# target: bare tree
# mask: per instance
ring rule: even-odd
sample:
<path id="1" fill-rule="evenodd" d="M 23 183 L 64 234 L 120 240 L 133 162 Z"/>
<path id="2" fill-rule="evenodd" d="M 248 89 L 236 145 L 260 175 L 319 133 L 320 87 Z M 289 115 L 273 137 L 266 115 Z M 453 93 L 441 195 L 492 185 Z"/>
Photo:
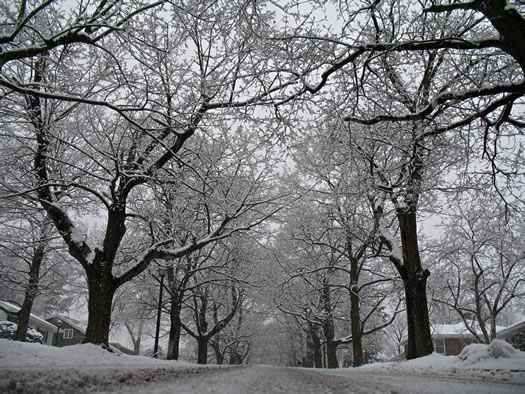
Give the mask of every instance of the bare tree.
<path id="1" fill-rule="evenodd" d="M 53 230 L 52 224 L 38 203 L 24 195 L 24 189 L 35 185 L 35 179 L 30 174 L 31 165 L 30 160 L 31 154 L 20 140 L 15 139 L 3 146 L 1 167 L 0 190 L 1 195 L 11 195 L 10 199 L 3 199 L 0 211 L 1 224 L 0 229 L 0 249 L 3 257 L 0 262 L 1 271 L 0 282 L 4 289 L 11 289 L 11 294 L 7 295 L 7 299 L 20 302 L 21 307 L 18 313 L 17 328 L 15 339 L 24 341 L 26 337 L 30 315 L 34 304 L 38 297 L 45 296 L 53 297 L 52 293 L 68 282 L 59 278 L 59 271 L 63 269 L 67 259 L 63 255 L 64 251 L 60 242 L 57 242 L 57 235 Z M 9 121 L 2 122 L 3 126 L 9 129 Z"/>
<path id="2" fill-rule="evenodd" d="M 238 108 L 249 110 L 252 105 L 267 100 L 271 92 L 282 88 L 274 84 L 266 85 L 257 58 L 249 56 L 255 48 L 252 34 L 241 17 L 241 10 L 232 4 L 213 3 L 208 5 L 194 3 L 196 7 L 172 4 L 173 20 L 167 20 L 166 14 L 153 7 L 144 19 L 153 29 L 145 29 L 143 23 L 126 17 L 126 28 L 118 34 L 105 34 L 101 56 L 91 56 L 100 49 L 96 45 L 72 51 L 66 46 L 63 52 L 49 49 L 39 51 L 31 61 L 21 65 L 16 57 L 1 70 L 7 74 L 20 65 L 19 83 L 15 85 L 4 81 L 5 92 L 15 105 L 9 115 L 31 126 L 34 139 L 34 172 L 38 181 L 36 196 L 65 242 L 71 255 L 80 263 L 87 275 L 89 294 L 89 313 L 86 341 L 107 344 L 113 295 L 118 287 L 138 276 L 154 259 L 177 259 L 238 231 L 251 229 L 272 214 L 268 211 L 245 222 L 236 220 L 259 205 L 275 200 L 275 196 L 267 195 L 258 201 L 243 199 L 229 202 L 222 210 L 210 216 L 206 229 L 183 245 L 171 248 L 178 240 L 167 237 L 145 242 L 132 258 L 123 246 L 130 244 L 126 235 L 128 227 L 137 229 L 140 214 L 130 211 L 129 202 L 141 195 L 148 195 L 154 182 L 177 174 L 171 165 L 182 164 L 180 155 L 186 141 L 201 128 L 212 136 L 215 131 L 235 127 L 234 121 L 221 121 L 218 113 Z M 87 231 L 73 216 L 87 209 L 99 214 L 103 209 L 107 227 L 100 243 L 97 247 L 88 238 Z M 79 78 L 88 89 L 79 98 L 55 93 L 73 82 L 69 80 L 79 69 L 71 66 L 72 62 L 80 66 L 86 64 L 85 78 Z M 138 65 L 135 69 L 121 59 L 126 59 Z M 87 61 L 72 61 L 75 55 Z M 22 101 L 13 93 L 22 93 Z M 55 154 L 59 146 L 61 155 Z"/>
<path id="3" fill-rule="evenodd" d="M 354 125 L 376 126 L 384 130 L 377 143 L 386 135 L 386 142 L 394 140 L 389 130 L 400 130 L 395 136 L 407 134 L 413 141 L 404 147 L 404 163 L 399 163 L 399 178 L 385 179 L 377 183 L 395 206 L 400 229 L 402 254 L 391 259 L 405 282 L 409 339 L 408 358 L 429 354 L 432 350 L 426 295 L 426 283 L 429 271 L 422 267 L 417 236 L 417 206 L 426 181 L 429 148 L 452 130 L 473 132 L 479 123 L 483 126 L 475 138 L 484 141 L 483 152 L 492 164 L 493 175 L 502 175 L 501 162 L 497 155 L 503 129 L 518 133 L 523 126 L 523 117 L 516 104 L 522 103 L 525 90 L 523 75 L 525 65 L 523 5 L 502 1 L 487 2 L 480 1 L 450 3 L 427 1 L 417 3 L 396 1 L 370 1 L 362 3 L 340 2 L 334 7 L 340 18 L 337 23 L 324 29 L 315 23 L 322 11 L 291 14 L 289 19 L 302 21 L 279 37 L 271 37 L 277 45 L 281 42 L 299 57 L 308 51 L 315 56 L 295 67 L 302 73 L 303 91 L 319 95 L 319 102 L 327 102 L 338 108 L 334 113 L 349 125 L 349 134 L 355 129 Z M 375 160 L 369 160 L 371 171 L 378 175 L 381 164 Z M 386 244 L 396 246 L 391 242 L 385 237 Z"/>
<path id="4" fill-rule="evenodd" d="M 182 323 L 182 326 L 186 332 L 196 339 L 198 347 L 197 352 L 197 362 L 200 364 L 207 364 L 208 354 L 208 347 L 210 339 L 223 330 L 230 322 L 238 311 L 243 298 L 243 294 L 238 292 L 234 285 L 228 286 L 213 286 L 209 284 L 203 284 L 194 289 L 192 295 L 194 320 L 192 325 Z M 215 289 L 223 293 L 222 297 L 212 293 Z M 211 322 L 209 318 L 210 311 L 213 316 Z"/>
<path id="5" fill-rule="evenodd" d="M 454 310 L 469 332 L 480 342 L 488 343 L 496 337 L 497 324 L 506 309 L 512 306 L 513 302 L 525 296 L 523 243 L 520 237 L 524 224 L 519 212 L 506 220 L 504 207 L 495 204 L 498 200 L 494 195 L 487 194 L 470 198 L 456 199 L 452 204 L 453 211 L 443 225 L 444 236 L 434 247 L 436 251 L 435 255 L 438 261 L 436 269 L 441 279 L 436 279 L 434 301 L 445 305 Z"/>

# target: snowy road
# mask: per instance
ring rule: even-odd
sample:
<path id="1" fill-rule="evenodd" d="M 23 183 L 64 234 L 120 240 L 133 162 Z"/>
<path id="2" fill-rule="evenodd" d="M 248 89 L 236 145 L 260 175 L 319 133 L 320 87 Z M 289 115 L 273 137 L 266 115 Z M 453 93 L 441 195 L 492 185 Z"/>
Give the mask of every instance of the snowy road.
<path id="1" fill-rule="evenodd" d="M 134 366 L 127 368 L 66 368 L 31 370 L 0 370 L 0 392 L 67 392 L 76 393 L 89 392 L 122 393 L 134 392 L 147 393 L 341 393 L 357 392 L 362 393 L 376 392 L 407 393 L 524 393 L 525 382 L 513 383 L 492 380 L 489 373 L 484 379 L 469 379 L 464 377 L 408 375 L 349 370 L 315 370 L 261 366 L 225 367 L 199 367 L 155 368 Z"/>
<path id="2" fill-rule="evenodd" d="M 132 389 L 136 392 L 165 393 L 175 392 L 180 393 L 327 393 L 364 393 L 377 392 L 402 393 L 525 393 L 524 385 L 499 382 L 459 380 L 450 378 L 442 378 L 423 376 L 409 376 L 391 375 L 363 372 L 351 372 L 347 370 L 325 371 L 291 368 L 284 368 L 265 366 L 249 366 L 249 367 L 229 369 L 209 372 L 197 377 L 193 376 L 179 379 L 169 386 L 165 382 L 139 386 Z"/>

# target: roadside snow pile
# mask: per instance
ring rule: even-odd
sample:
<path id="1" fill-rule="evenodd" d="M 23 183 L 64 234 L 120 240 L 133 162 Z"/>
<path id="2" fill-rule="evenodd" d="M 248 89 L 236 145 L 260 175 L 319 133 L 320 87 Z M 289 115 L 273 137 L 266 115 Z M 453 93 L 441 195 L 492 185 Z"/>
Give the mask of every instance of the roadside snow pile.
<path id="1" fill-rule="evenodd" d="M 497 339 L 495 339 L 489 345 L 479 344 L 473 344 L 466 346 L 458 356 L 459 360 L 463 361 L 464 365 L 471 365 L 484 360 L 502 358 L 511 358 L 518 353 L 518 350 L 514 349 L 512 345 L 505 341 Z"/>
<path id="2" fill-rule="evenodd" d="M 525 382 L 525 353 L 514 348 L 507 342 L 495 338 L 489 345 L 479 344 L 473 344 L 466 346 L 458 356 L 446 356 L 436 353 L 420 358 L 404 361 L 368 364 L 356 370 L 375 372 L 379 370 L 390 373 L 444 376 L 449 376 L 493 380 Z"/>
<path id="3" fill-rule="evenodd" d="M 11 368 L 20 367 L 24 368 L 43 367 L 74 367 L 78 366 L 83 368 L 87 367 L 120 366 L 138 366 L 142 367 L 161 366 L 175 366 L 186 367 L 194 364 L 179 362 L 162 360 L 158 360 L 142 356 L 131 356 L 118 353 L 112 353 L 99 346 L 91 344 L 86 344 L 67 346 L 62 348 L 32 343 L 26 343 L 3 339 L 0 339 L 0 368 Z"/>
<path id="4" fill-rule="evenodd" d="M 133 356 L 111 353 L 98 346 L 90 344 L 76 345 L 61 348 L 32 343 L 24 343 L 0 338 L 0 392 L 75 392 L 99 391 L 101 387 L 116 388 L 123 384 L 130 385 L 142 384 L 147 381 L 162 381 L 178 375 L 188 375 L 197 374 L 206 369 L 217 369 L 218 367 L 197 366 L 190 363 L 174 361 L 158 360 L 141 356 Z"/>

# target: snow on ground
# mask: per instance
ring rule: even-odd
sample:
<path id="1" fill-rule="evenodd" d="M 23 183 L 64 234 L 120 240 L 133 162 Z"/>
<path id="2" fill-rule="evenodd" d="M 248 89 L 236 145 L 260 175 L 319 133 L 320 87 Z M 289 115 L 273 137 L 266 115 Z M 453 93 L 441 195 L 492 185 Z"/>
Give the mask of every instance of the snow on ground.
<path id="1" fill-rule="evenodd" d="M 494 339 L 490 345 L 480 344 L 473 344 L 466 346 L 458 356 L 445 356 L 440 354 L 434 353 L 428 356 L 406 361 L 397 362 L 377 363 L 366 365 L 360 368 L 367 370 L 379 370 L 384 369 L 392 371 L 405 372 L 411 372 L 415 371 L 424 372 L 447 372 L 458 370 L 464 370 L 468 373 L 474 373 L 471 371 L 489 370 L 493 373 L 500 370 L 502 373 L 514 371 L 520 372 L 525 375 L 525 353 L 515 349 L 508 343 L 502 340 Z"/>
<path id="2" fill-rule="evenodd" d="M 229 367 L 225 366 L 199 366 L 195 364 L 110 353 L 97 346 L 88 344 L 59 348 L 43 345 L 0 339 L 0 392 L 103 392 L 198 393 L 207 392 L 224 393 L 295 392 L 308 393 L 331 392 L 335 393 L 358 392 L 416 392 L 437 393 L 441 392 L 490 393 L 525 393 L 525 352 L 517 351 L 505 342 L 497 340 L 490 345 L 469 345 L 460 356 L 444 356 L 436 354 L 414 360 L 371 364 L 358 368 L 344 368 L 336 370 L 328 370 L 258 366 Z"/>
<path id="3" fill-rule="evenodd" d="M 101 387 L 108 387 L 117 390 L 119 386 L 125 384 L 134 385 L 154 380 L 160 381 L 173 378 L 178 375 L 192 375 L 219 368 L 215 366 L 198 366 L 191 363 L 153 359 L 148 357 L 111 353 L 98 346 L 90 344 L 76 345 L 61 348 L 33 343 L 23 343 L 0 338 L 0 393 L 9 392 L 82 392 L 99 391 Z"/>
<path id="4" fill-rule="evenodd" d="M 51 346 L 32 343 L 24 343 L 4 339 L 0 339 L 0 368 L 53 367 L 85 367 L 122 366 L 138 366 L 143 367 L 174 366 L 183 367 L 192 366 L 193 364 L 181 362 L 175 364 L 171 361 L 153 359 L 148 357 L 138 356 L 129 356 L 117 353 L 111 353 L 98 346 L 90 344 L 74 345 L 61 348 Z"/>
<path id="5" fill-rule="evenodd" d="M 515 349 L 505 341 L 495 339 L 490 345 L 480 344 L 473 344 L 466 346 L 458 356 L 446 356 L 436 353 L 418 359 L 369 364 L 358 368 L 348 368 L 346 372 L 357 371 L 376 374 L 380 373 L 392 375 L 412 376 L 414 375 L 464 379 L 497 382 L 513 382 L 525 385 L 525 353 Z M 345 370 L 341 369 L 336 372 L 327 371 L 331 374 L 344 374 Z M 519 391 L 525 393 L 525 388 Z"/>

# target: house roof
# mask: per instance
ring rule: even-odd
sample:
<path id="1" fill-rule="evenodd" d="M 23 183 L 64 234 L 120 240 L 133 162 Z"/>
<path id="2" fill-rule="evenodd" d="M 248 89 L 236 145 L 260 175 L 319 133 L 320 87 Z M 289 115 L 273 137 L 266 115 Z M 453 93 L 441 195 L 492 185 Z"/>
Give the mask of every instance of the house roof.
<path id="1" fill-rule="evenodd" d="M 431 325 L 431 333 L 432 337 L 437 338 L 471 338 L 473 337 L 472 333 L 468 330 L 463 322 L 453 324 L 435 324 Z M 497 326 L 495 330 L 499 333 L 507 328 L 501 326 Z M 479 327 L 476 323 L 473 329 L 480 335 L 481 335 Z M 406 336 L 401 343 L 402 346 L 408 343 Z M 525 326 L 525 321 L 523 322 Z"/>
<path id="2" fill-rule="evenodd" d="M 431 334 L 436 336 L 451 337 L 467 337 L 472 336 L 472 333 L 466 328 L 464 322 L 453 324 L 436 324 L 431 326 Z M 478 335 L 482 335 L 478 324 L 476 322 L 471 326 Z M 506 329 L 506 327 L 502 326 L 496 326 L 496 333 Z"/>
<path id="3" fill-rule="evenodd" d="M 60 320 L 64 322 L 78 331 L 85 335 L 85 328 L 83 327 L 77 322 L 72 319 L 56 314 L 48 316 L 45 317 L 46 320 L 55 319 Z"/>
<path id="4" fill-rule="evenodd" d="M 464 323 L 458 323 L 454 324 L 435 324 L 431 325 L 431 336 L 434 338 L 461 338 L 472 337 L 472 335 L 466 328 Z M 408 343 L 408 339 L 405 337 L 401 343 L 402 347 Z"/>
<path id="5" fill-rule="evenodd" d="M 30 323 L 32 319 L 32 321 L 37 323 L 47 328 L 52 331 L 56 332 L 58 329 L 55 325 L 36 315 L 32 313 L 30 315 Z M 0 308 L 4 310 L 9 313 L 18 313 L 21 308 L 17 305 L 4 301 L 0 301 Z"/>
<path id="6" fill-rule="evenodd" d="M 508 327 L 501 330 L 498 330 L 496 337 L 499 338 L 504 338 L 510 335 L 524 327 L 525 327 L 525 320 L 522 320 Z"/>
<path id="7" fill-rule="evenodd" d="M 110 348 L 114 351 L 116 350 L 119 353 L 130 355 L 134 355 L 136 354 L 132 350 L 117 342 L 110 342 L 109 344 Z"/>
<path id="8" fill-rule="evenodd" d="M 464 323 L 457 323 L 455 324 L 436 324 L 431 326 L 431 333 L 433 336 L 452 337 L 468 337 L 472 336 L 471 332 L 467 330 Z"/>

